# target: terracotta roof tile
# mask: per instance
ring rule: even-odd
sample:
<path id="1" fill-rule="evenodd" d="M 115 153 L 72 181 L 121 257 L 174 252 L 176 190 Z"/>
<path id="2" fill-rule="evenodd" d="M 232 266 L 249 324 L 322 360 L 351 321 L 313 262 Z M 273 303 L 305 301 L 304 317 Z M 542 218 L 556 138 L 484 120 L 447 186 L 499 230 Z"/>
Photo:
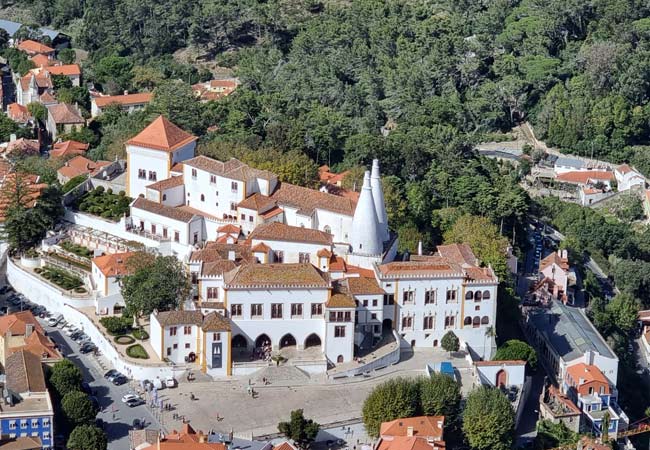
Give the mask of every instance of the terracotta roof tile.
<path id="1" fill-rule="evenodd" d="M 71 140 L 66 141 L 54 143 L 50 152 L 50 157 L 62 157 L 74 155 L 84 155 L 89 148 L 89 144 Z"/>
<path id="2" fill-rule="evenodd" d="M 104 96 L 94 97 L 93 100 L 97 107 L 101 108 L 112 104 L 129 105 L 146 104 L 150 102 L 153 98 L 153 93 L 134 93 L 132 94 L 109 96 Z"/>
<path id="3" fill-rule="evenodd" d="M 302 227 L 297 227 L 291 226 L 278 222 L 269 222 L 257 226 L 249 236 L 249 239 L 254 240 L 297 242 L 325 245 L 332 246 L 332 235 L 323 231 Z"/>
<path id="4" fill-rule="evenodd" d="M 407 436 L 410 428 L 412 428 L 414 436 L 423 437 L 429 437 L 442 439 L 445 416 L 418 416 L 420 417 L 402 418 L 387 422 L 383 422 L 380 427 L 380 437 L 401 436 Z"/>
<path id="5" fill-rule="evenodd" d="M 30 155 L 38 155 L 40 152 L 40 145 L 38 140 L 34 140 L 21 138 L 15 140 L 8 143 L 6 149 L 5 154 L 10 155 L 14 153 L 27 156 Z"/>
<path id="6" fill-rule="evenodd" d="M 351 277 L 343 279 L 347 284 L 348 289 L 351 294 L 356 295 L 382 295 L 386 293 L 378 284 L 375 278 L 357 277 Z"/>
<path id="7" fill-rule="evenodd" d="M 553 252 L 541 260 L 539 266 L 539 270 L 541 271 L 550 266 L 555 264 L 563 270 L 568 271 L 570 267 L 568 259 L 562 258 L 557 252 Z"/>
<path id="8" fill-rule="evenodd" d="M 175 164 L 171 167 L 170 172 L 174 173 L 183 174 L 183 167 L 184 167 L 183 163 L 179 163 L 181 162 Z"/>
<path id="9" fill-rule="evenodd" d="M 267 211 L 261 214 L 261 217 L 265 220 L 267 220 L 278 215 L 283 213 L 284 211 L 283 209 L 276 206 L 274 207 L 273 207 Z"/>
<path id="10" fill-rule="evenodd" d="M 588 365 L 583 363 L 579 363 L 567 368 L 567 372 L 577 385 L 595 381 L 603 383 L 609 386 L 609 382 L 600 369 L 594 365 Z"/>
<path id="11" fill-rule="evenodd" d="M 44 334 L 44 330 L 30 311 L 23 311 L 0 317 L 0 335 L 5 336 L 9 331 L 16 336 L 24 336 L 26 333 L 27 325 L 31 325 L 34 330 Z"/>
<path id="12" fill-rule="evenodd" d="M 172 311 L 158 312 L 156 318 L 162 327 L 181 325 L 195 325 L 200 326 L 203 322 L 203 314 L 198 309 L 193 311 Z"/>
<path id="13" fill-rule="evenodd" d="M 172 176 L 172 177 L 159 181 L 150 185 L 146 186 L 148 190 L 149 189 L 155 190 L 161 192 L 165 190 L 183 185 L 183 176 Z"/>
<path id="14" fill-rule="evenodd" d="M 57 63 L 57 61 L 49 58 L 45 55 L 41 54 L 36 54 L 38 55 L 33 56 L 30 58 L 37 68 L 40 67 L 46 67 Z"/>
<path id="15" fill-rule="evenodd" d="M 41 362 L 41 358 L 27 351 L 21 350 L 6 357 L 5 371 L 7 388 L 16 393 L 37 392 L 46 392 L 46 386 Z"/>
<path id="16" fill-rule="evenodd" d="M 242 228 L 238 225 L 232 224 L 227 224 L 219 227 L 218 226 L 217 232 L 220 233 L 224 233 L 239 234 Z"/>
<path id="17" fill-rule="evenodd" d="M 303 187 L 281 182 L 272 195 L 269 197 L 276 202 L 278 206 L 296 208 L 299 213 L 310 215 L 317 209 L 335 212 L 343 215 L 353 216 L 356 205 L 356 202 L 348 198 L 338 196 Z"/>
<path id="18" fill-rule="evenodd" d="M 7 108 L 7 113 L 10 118 L 16 122 L 25 123 L 32 119 L 32 117 L 28 110 L 26 106 L 21 105 L 17 103 L 10 103 Z"/>
<path id="19" fill-rule="evenodd" d="M 259 193 L 255 193 L 246 198 L 242 201 L 238 203 L 237 208 L 243 208 L 253 210 L 259 213 L 266 213 L 273 209 L 277 207 L 274 200 L 267 196 L 265 196 Z"/>
<path id="20" fill-rule="evenodd" d="M 24 437 L 9 438 L 5 438 L 0 440 L 0 450 L 39 450 L 43 448 L 42 442 L 39 437 L 23 436 Z"/>
<path id="21" fill-rule="evenodd" d="M 108 161 L 93 161 L 81 155 L 79 155 L 67 161 L 57 172 L 61 175 L 69 179 L 81 175 L 95 175 L 104 167 L 111 163 Z"/>
<path id="22" fill-rule="evenodd" d="M 53 53 L 55 50 L 52 48 L 39 42 L 32 40 L 28 39 L 20 42 L 17 47 L 19 51 L 20 50 L 26 52 L 30 54 L 46 54 Z"/>
<path id="23" fill-rule="evenodd" d="M 107 277 L 121 276 L 130 274 L 131 270 L 127 266 L 128 259 L 133 256 L 136 252 L 125 252 L 123 253 L 109 254 L 93 258 L 92 263 L 97 266 L 100 271 Z"/>
<path id="24" fill-rule="evenodd" d="M 611 181 L 615 179 L 614 173 L 609 171 L 573 171 L 560 174 L 556 176 L 556 180 L 567 183 L 578 184 L 586 184 L 593 180 L 594 181 Z"/>
<path id="25" fill-rule="evenodd" d="M 53 87 L 51 79 L 47 74 L 35 74 L 32 72 L 27 73 L 27 74 L 20 78 L 20 84 L 23 91 L 29 89 L 30 84 L 33 80 L 39 88 L 43 88 L 48 89 Z"/>
<path id="26" fill-rule="evenodd" d="M 327 308 L 356 308 L 356 303 L 353 297 L 347 294 L 341 293 L 333 293 L 330 297 L 326 304 Z"/>
<path id="27" fill-rule="evenodd" d="M 39 330 L 34 330 L 24 341 L 24 345 L 9 348 L 8 351 L 9 354 L 23 350 L 31 353 L 42 359 L 56 360 L 64 358 L 57 349 L 55 344 L 46 336 L 44 336 Z"/>
<path id="28" fill-rule="evenodd" d="M 47 106 L 48 105 L 55 104 L 58 102 L 54 95 L 48 91 L 45 91 L 39 98 L 40 102 Z"/>
<path id="29" fill-rule="evenodd" d="M 251 251 L 254 252 L 258 252 L 267 253 L 271 251 L 271 249 L 269 246 L 262 242 L 259 243 L 251 248 Z"/>
<path id="30" fill-rule="evenodd" d="M 222 162 L 203 155 L 184 161 L 184 164 L 225 178 L 242 181 L 247 181 L 253 178 L 258 178 L 268 180 L 275 178 L 274 174 L 265 170 L 255 169 L 236 159 L 232 158 L 226 162 Z"/>
<path id="31" fill-rule="evenodd" d="M 622 174 L 626 174 L 633 171 L 633 169 L 627 164 L 622 164 L 616 168 L 617 171 Z"/>
<path id="32" fill-rule="evenodd" d="M 51 65 L 45 69 L 52 75 L 78 76 L 82 75 L 81 74 L 81 68 L 76 64 L 71 64 L 67 65 Z"/>
<path id="33" fill-rule="evenodd" d="M 301 288 L 313 287 L 316 288 L 328 288 L 329 286 L 327 275 L 322 273 L 311 264 L 300 263 L 298 264 L 251 264 L 243 265 L 226 274 L 225 285 L 229 288 L 245 287 L 252 288 L 271 288 L 275 287 L 282 288 L 290 287 Z"/>
<path id="34" fill-rule="evenodd" d="M 156 119 L 137 135 L 129 140 L 126 144 L 165 151 L 171 152 L 189 143 L 197 140 L 198 138 L 186 132 L 161 115 Z"/>
<path id="35" fill-rule="evenodd" d="M 376 450 L 444 450 L 446 447 L 444 441 L 440 440 L 432 443 L 428 442 L 426 438 L 420 437 L 397 436 L 390 439 L 380 439 L 379 443 Z"/>
<path id="36" fill-rule="evenodd" d="M 140 209 L 146 211 L 183 222 L 190 222 L 195 215 L 192 213 L 180 208 L 167 206 L 139 197 L 135 201 L 132 205 L 132 208 Z"/>
<path id="37" fill-rule="evenodd" d="M 206 315 L 203 319 L 202 330 L 206 332 L 226 332 L 231 331 L 231 325 L 229 320 L 222 315 L 215 311 L 213 311 Z"/>
<path id="38" fill-rule="evenodd" d="M 317 255 L 319 257 L 331 258 L 332 254 L 333 254 L 330 250 L 326 248 L 321 248 L 323 249 L 318 250 Z"/>
<path id="39" fill-rule="evenodd" d="M 273 447 L 273 450 L 297 450 L 297 448 L 287 441 L 285 441 L 278 444 Z"/>
<path id="40" fill-rule="evenodd" d="M 63 103 L 60 103 L 48 106 L 47 106 L 49 117 L 50 115 L 56 124 L 85 124 L 85 120 L 75 108 L 71 105 Z"/>
<path id="41" fill-rule="evenodd" d="M 465 244 L 456 244 L 442 245 L 437 245 L 437 251 L 439 255 L 457 264 L 465 264 L 473 266 L 478 266 L 478 261 L 469 245 Z"/>

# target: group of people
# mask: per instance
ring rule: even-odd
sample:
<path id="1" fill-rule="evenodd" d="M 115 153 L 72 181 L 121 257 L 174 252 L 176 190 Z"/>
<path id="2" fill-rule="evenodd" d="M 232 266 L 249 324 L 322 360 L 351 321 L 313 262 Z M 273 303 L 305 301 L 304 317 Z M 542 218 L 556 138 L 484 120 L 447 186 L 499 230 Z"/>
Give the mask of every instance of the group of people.
<path id="1" fill-rule="evenodd" d="M 269 341 L 265 341 L 261 347 L 255 347 L 251 356 L 251 360 L 260 359 L 266 361 L 270 361 L 271 359 L 272 347 Z"/>

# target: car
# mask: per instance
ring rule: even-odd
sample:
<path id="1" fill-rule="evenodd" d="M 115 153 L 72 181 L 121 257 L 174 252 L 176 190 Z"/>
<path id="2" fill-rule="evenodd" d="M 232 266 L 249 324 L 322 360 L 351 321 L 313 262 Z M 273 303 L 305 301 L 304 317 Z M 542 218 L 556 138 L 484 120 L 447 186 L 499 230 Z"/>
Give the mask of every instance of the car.
<path id="1" fill-rule="evenodd" d="M 140 396 L 136 395 L 138 394 L 130 393 L 126 393 L 121 399 L 122 403 L 126 403 L 130 400 L 136 399 L 140 399 Z"/>
<path id="2" fill-rule="evenodd" d="M 72 339 L 70 340 L 76 341 L 83 333 L 80 331 L 82 330 L 77 330 L 69 336 Z"/>
<path id="3" fill-rule="evenodd" d="M 95 420 L 95 426 L 101 429 L 104 429 L 105 424 L 103 420 L 104 419 L 98 418 L 96 419 Z"/>
<path id="4" fill-rule="evenodd" d="M 145 403 L 143 399 L 139 398 L 135 399 L 130 399 L 129 401 L 125 402 L 126 405 L 132 408 L 143 404 Z"/>
<path id="5" fill-rule="evenodd" d="M 165 380 L 165 387 L 169 388 L 173 388 L 177 386 L 177 380 L 172 377 L 167 377 Z"/>
<path id="6" fill-rule="evenodd" d="M 140 430 L 144 429 L 145 425 L 145 424 L 142 420 L 135 418 L 137 419 L 133 419 L 132 424 L 132 428 L 136 430 Z"/>
<path id="7" fill-rule="evenodd" d="M 61 320 L 58 316 L 55 316 L 48 318 L 46 322 L 48 326 L 53 327 L 55 327 L 59 322 L 59 320 Z"/>
<path id="8" fill-rule="evenodd" d="M 79 331 L 76 327 L 69 327 L 63 330 L 65 335 L 70 336 L 76 332 Z"/>
<path id="9" fill-rule="evenodd" d="M 67 322 L 64 320 L 62 320 L 57 324 L 57 328 L 62 329 L 63 329 L 67 326 Z"/>
<path id="10" fill-rule="evenodd" d="M 8 290 L 8 286 L 7 285 L 3 285 L 5 286 L 0 287 L 0 294 L 5 294 L 7 291 Z"/>
<path id="11" fill-rule="evenodd" d="M 127 383 L 128 382 L 128 378 L 125 376 L 121 374 L 111 379 L 113 380 L 110 380 L 114 385 L 119 386 Z"/>
<path id="12" fill-rule="evenodd" d="M 80 353 L 85 354 L 92 352 L 96 350 L 96 346 L 93 344 L 89 342 L 85 342 L 80 348 Z"/>
<path id="13" fill-rule="evenodd" d="M 111 369 L 104 374 L 104 378 L 110 381 L 116 376 L 121 374 L 116 370 L 115 369 Z"/>

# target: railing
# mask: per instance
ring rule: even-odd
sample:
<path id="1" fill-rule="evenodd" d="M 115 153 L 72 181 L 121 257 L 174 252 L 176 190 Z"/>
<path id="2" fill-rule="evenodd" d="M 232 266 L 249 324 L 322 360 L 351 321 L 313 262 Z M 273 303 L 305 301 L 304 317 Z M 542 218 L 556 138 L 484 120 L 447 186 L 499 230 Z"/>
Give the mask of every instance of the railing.
<path id="1" fill-rule="evenodd" d="M 126 232 L 149 239 L 154 240 L 158 242 L 167 242 L 172 240 L 168 237 L 166 238 L 156 234 L 151 233 L 141 229 L 133 227 L 128 227 L 127 225 Z"/>

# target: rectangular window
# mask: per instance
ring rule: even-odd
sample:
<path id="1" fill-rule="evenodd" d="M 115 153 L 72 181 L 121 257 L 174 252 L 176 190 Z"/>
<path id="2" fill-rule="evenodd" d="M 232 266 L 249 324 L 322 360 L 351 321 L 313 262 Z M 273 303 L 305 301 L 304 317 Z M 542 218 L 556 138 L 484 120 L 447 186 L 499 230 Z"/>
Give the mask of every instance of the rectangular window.
<path id="1" fill-rule="evenodd" d="M 155 235 L 156 233 L 156 226 L 157 225 L 153 224 L 151 226 L 151 233 Z"/>
<path id="2" fill-rule="evenodd" d="M 197 284 L 198 282 L 198 272 L 191 272 L 191 283 L 193 284 Z"/>
<path id="3" fill-rule="evenodd" d="M 414 304 L 415 295 L 415 291 L 411 290 L 407 290 L 409 291 L 403 291 L 403 304 L 408 305 Z"/>
<path id="4" fill-rule="evenodd" d="M 207 298 L 211 300 L 218 299 L 218 292 L 219 292 L 218 288 L 214 287 L 208 287 L 207 290 Z"/>
<path id="5" fill-rule="evenodd" d="M 21 420 L 20 427 L 22 429 L 26 429 L 27 427 L 27 421 L 25 420 Z"/>
<path id="6" fill-rule="evenodd" d="M 180 236 L 178 231 L 174 231 L 174 240 L 175 242 L 179 242 L 180 238 Z"/>
<path id="7" fill-rule="evenodd" d="M 275 319 L 279 319 L 282 318 L 283 309 L 283 305 L 278 303 L 273 303 L 275 304 L 271 304 L 271 318 Z"/>
<path id="8" fill-rule="evenodd" d="M 190 349 L 190 343 L 185 343 L 185 349 Z"/>
<path id="9" fill-rule="evenodd" d="M 372 301 L 372 305 L 373 307 L 377 307 L 378 305 L 378 301 L 377 299 L 373 299 Z"/>
<path id="10" fill-rule="evenodd" d="M 238 192 L 238 182 L 233 181 L 232 183 L 231 181 L 231 191 L 234 193 Z"/>
<path id="11" fill-rule="evenodd" d="M 454 328 L 455 324 L 455 316 L 446 316 L 445 319 L 445 327 L 446 329 L 450 328 Z"/>
<path id="12" fill-rule="evenodd" d="M 176 336 L 177 332 L 177 327 L 175 326 L 173 326 L 169 328 L 169 335 L 172 336 Z"/>
<path id="13" fill-rule="evenodd" d="M 34 428 L 35 428 L 39 427 L 39 423 L 38 419 L 32 419 L 31 423 L 31 427 Z"/>
<path id="14" fill-rule="evenodd" d="M 44 440 L 49 440 L 50 438 L 50 433 L 48 432 L 44 432 L 43 435 Z"/>
<path id="15" fill-rule="evenodd" d="M 402 329 L 404 330 L 408 330 L 412 329 L 413 323 L 413 317 L 409 316 L 402 318 Z"/>
<path id="16" fill-rule="evenodd" d="M 192 178 L 196 179 L 197 177 L 197 170 L 194 168 L 191 169 L 191 174 Z"/>
<path id="17" fill-rule="evenodd" d="M 240 304 L 232 304 L 231 307 L 231 316 L 234 317 L 240 317 L 242 314 L 242 305 Z"/>
<path id="18" fill-rule="evenodd" d="M 362 303 L 364 307 L 367 307 L 368 305 L 368 300 L 366 299 L 362 301 L 364 302 Z"/>
<path id="19" fill-rule="evenodd" d="M 184 335 L 190 335 L 192 331 L 192 327 L 190 326 L 184 326 Z"/>
<path id="20" fill-rule="evenodd" d="M 456 298 L 457 291 L 453 289 L 448 289 L 446 293 L 446 299 L 447 303 L 456 302 L 457 296 Z"/>
<path id="21" fill-rule="evenodd" d="M 210 183 L 212 184 L 216 184 L 216 175 L 210 175 Z"/>
<path id="22" fill-rule="evenodd" d="M 435 304 L 436 298 L 436 292 L 434 289 L 430 289 L 425 291 L 425 304 Z"/>
<path id="23" fill-rule="evenodd" d="M 299 303 L 295 303 L 291 304 L 291 314 L 292 318 L 302 317 L 303 313 L 303 305 Z"/>
<path id="24" fill-rule="evenodd" d="M 282 251 L 275 251 L 275 261 L 278 263 L 283 263 L 284 261 L 284 252 Z"/>
<path id="25" fill-rule="evenodd" d="M 213 333 L 213 341 L 220 341 L 221 339 L 220 333 Z"/>
<path id="26" fill-rule="evenodd" d="M 231 211 L 235 211 L 237 210 L 237 206 L 235 202 L 230 202 L 230 209 Z"/>
<path id="27" fill-rule="evenodd" d="M 245 214 L 241 214 L 241 220 L 244 221 L 245 221 L 246 217 L 246 216 Z"/>
<path id="28" fill-rule="evenodd" d="M 168 229 L 164 227 L 163 230 L 163 238 L 167 238 L 168 236 Z"/>
<path id="29" fill-rule="evenodd" d="M 178 345 L 179 344 L 175 343 L 174 342 L 173 347 L 174 350 L 178 349 Z"/>
<path id="30" fill-rule="evenodd" d="M 345 337 L 345 326 L 335 326 L 334 328 L 334 332 L 335 338 L 341 338 Z"/>
<path id="31" fill-rule="evenodd" d="M 254 216 L 249 216 L 249 222 L 252 223 L 254 222 Z"/>
<path id="32" fill-rule="evenodd" d="M 149 171 L 148 176 L 149 181 L 156 181 L 157 179 L 157 173 L 154 171 Z"/>
<path id="33" fill-rule="evenodd" d="M 321 303 L 312 303 L 311 306 L 311 316 L 313 317 L 318 316 L 322 316 L 323 314 L 323 304 Z"/>
<path id="34" fill-rule="evenodd" d="M 423 327 L 425 330 L 429 330 L 433 329 L 433 316 L 426 316 L 428 317 L 424 317 L 423 326 Z"/>
<path id="35" fill-rule="evenodd" d="M 263 316 L 263 304 L 251 304 L 251 316 L 254 317 L 258 318 Z"/>
<path id="36" fill-rule="evenodd" d="M 50 423 L 49 418 L 43 418 L 42 422 L 42 426 L 45 427 L 49 427 Z"/>
<path id="37" fill-rule="evenodd" d="M 12 420 L 12 421 L 9 422 L 9 429 L 11 430 L 15 430 L 16 428 L 16 422 Z"/>
<path id="38" fill-rule="evenodd" d="M 146 170 L 144 169 L 138 169 L 138 178 L 141 179 L 146 179 Z"/>
<path id="39" fill-rule="evenodd" d="M 310 261 L 310 257 L 309 253 L 301 252 L 299 252 L 299 263 L 309 263 Z"/>
<path id="40" fill-rule="evenodd" d="M 394 294 L 385 294 L 383 299 L 385 307 L 386 306 L 395 304 L 394 303 Z"/>
<path id="41" fill-rule="evenodd" d="M 166 353 L 168 357 L 169 356 L 170 356 L 172 352 L 172 351 L 171 347 L 167 347 Z"/>
<path id="42" fill-rule="evenodd" d="M 375 313 L 371 313 L 371 320 L 377 320 L 377 314 Z"/>

